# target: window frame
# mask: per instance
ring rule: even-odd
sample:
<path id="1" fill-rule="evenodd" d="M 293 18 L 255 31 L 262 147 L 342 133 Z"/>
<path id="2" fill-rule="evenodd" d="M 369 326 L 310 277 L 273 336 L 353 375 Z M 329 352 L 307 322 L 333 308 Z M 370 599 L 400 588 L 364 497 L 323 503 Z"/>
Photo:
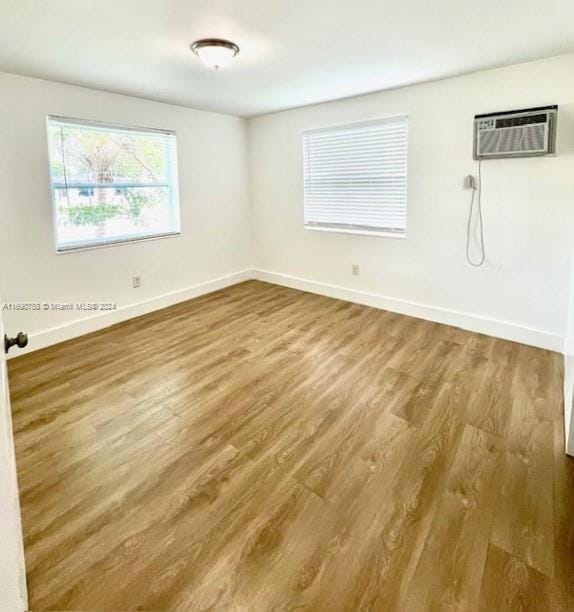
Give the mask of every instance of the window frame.
<path id="1" fill-rule="evenodd" d="M 137 126 L 82 118 L 76 118 L 60 115 L 48 114 L 45 121 L 46 131 L 46 147 L 48 159 L 48 165 L 53 238 L 56 254 L 60 255 L 72 253 L 127 245 L 137 243 L 181 236 L 181 213 L 179 191 L 179 160 L 177 140 L 177 134 L 175 130 Z M 127 132 L 131 131 L 142 134 L 146 132 L 173 136 L 175 140 L 176 164 L 174 182 L 169 184 L 170 195 L 173 200 L 171 206 L 175 221 L 175 227 L 174 231 L 147 234 L 139 236 L 106 239 L 96 242 L 87 241 L 75 243 L 63 247 L 58 244 L 58 235 L 57 226 L 58 220 L 55 196 L 55 189 L 52 170 L 52 157 L 50 149 L 50 129 L 51 121 L 66 123 L 79 126 L 91 126 L 103 129 L 122 130 Z"/>
<path id="2" fill-rule="evenodd" d="M 409 151 L 409 114 L 399 114 L 390 116 L 339 124 L 332 124 L 316 128 L 305 129 L 301 131 L 301 159 L 302 179 L 301 183 L 302 189 L 302 205 L 303 226 L 305 230 L 333 233 L 400 239 L 406 239 L 408 228 L 408 203 Z M 338 224 L 329 225 L 307 224 L 305 218 L 305 135 L 339 130 L 365 127 L 404 120 L 406 132 L 405 138 L 406 144 L 406 174 L 405 197 L 405 230 L 393 230 L 389 228 L 373 229 L 358 225 L 354 227 L 350 225 Z"/>

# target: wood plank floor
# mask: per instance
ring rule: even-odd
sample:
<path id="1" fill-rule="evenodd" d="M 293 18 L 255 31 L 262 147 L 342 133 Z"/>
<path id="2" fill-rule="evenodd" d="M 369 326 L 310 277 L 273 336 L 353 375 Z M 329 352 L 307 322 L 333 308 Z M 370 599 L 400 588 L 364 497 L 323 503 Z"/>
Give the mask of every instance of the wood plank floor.
<path id="1" fill-rule="evenodd" d="M 250 281 L 9 362 L 30 600 L 32 610 L 180 610 L 455 611 L 574 610 L 574 462 L 563 454 L 561 357 L 553 353 L 391 313 L 254 281 Z"/>

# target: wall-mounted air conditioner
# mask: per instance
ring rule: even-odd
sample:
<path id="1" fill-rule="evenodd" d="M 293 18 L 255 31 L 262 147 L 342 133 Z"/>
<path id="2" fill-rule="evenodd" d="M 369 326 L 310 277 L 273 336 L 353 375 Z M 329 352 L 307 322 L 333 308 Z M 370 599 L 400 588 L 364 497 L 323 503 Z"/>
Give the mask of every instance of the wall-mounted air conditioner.
<path id="1" fill-rule="evenodd" d="M 556 150 L 556 126 L 558 105 L 511 111 L 476 115 L 474 121 L 474 140 L 473 155 L 474 159 L 482 159 L 538 156 L 554 154 Z"/>

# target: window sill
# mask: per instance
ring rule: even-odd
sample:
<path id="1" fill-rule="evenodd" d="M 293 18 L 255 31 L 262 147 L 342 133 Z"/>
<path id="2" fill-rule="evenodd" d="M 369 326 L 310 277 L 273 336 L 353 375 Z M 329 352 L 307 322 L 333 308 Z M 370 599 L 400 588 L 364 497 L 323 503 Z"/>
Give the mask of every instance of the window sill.
<path id="1" fill-rule="evenodd" d="M 99 243 L 67 247 L 59 249 L 57 247 L 56 252 L 58 255 L 62 255 L 80 252 L 128 245 L 136 243 L 146 242 L 181 236 L 181 231 L 158 235 L 139 237 Z"/>
<path id="2" fill-rule="evenodd" d="M 349 234 L 372 236 L 399 239 L 406 239 L 407 235 L 403 233 L 384 231 L 367 230 L 330 227 L 324 227 L 304 226 L 304 229 L 314 231 Z"/>

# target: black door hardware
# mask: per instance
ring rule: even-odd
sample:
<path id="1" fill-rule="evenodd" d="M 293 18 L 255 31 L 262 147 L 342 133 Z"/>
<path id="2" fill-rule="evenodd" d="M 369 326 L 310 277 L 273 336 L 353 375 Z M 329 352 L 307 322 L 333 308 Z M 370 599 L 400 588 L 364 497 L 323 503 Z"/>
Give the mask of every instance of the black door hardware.
<path id="1" fill-rule="evenodd" d="M 15 338 L 8 338 L 8 336 L 4 335 L 4 347 L 5 353 L 9 353 L 8 352 L 12 346 L 18 346 L 19 348 L 23 348 L 27 346 L 28 342 L 28 335 L 22 332 L 19 332 Z"/>

